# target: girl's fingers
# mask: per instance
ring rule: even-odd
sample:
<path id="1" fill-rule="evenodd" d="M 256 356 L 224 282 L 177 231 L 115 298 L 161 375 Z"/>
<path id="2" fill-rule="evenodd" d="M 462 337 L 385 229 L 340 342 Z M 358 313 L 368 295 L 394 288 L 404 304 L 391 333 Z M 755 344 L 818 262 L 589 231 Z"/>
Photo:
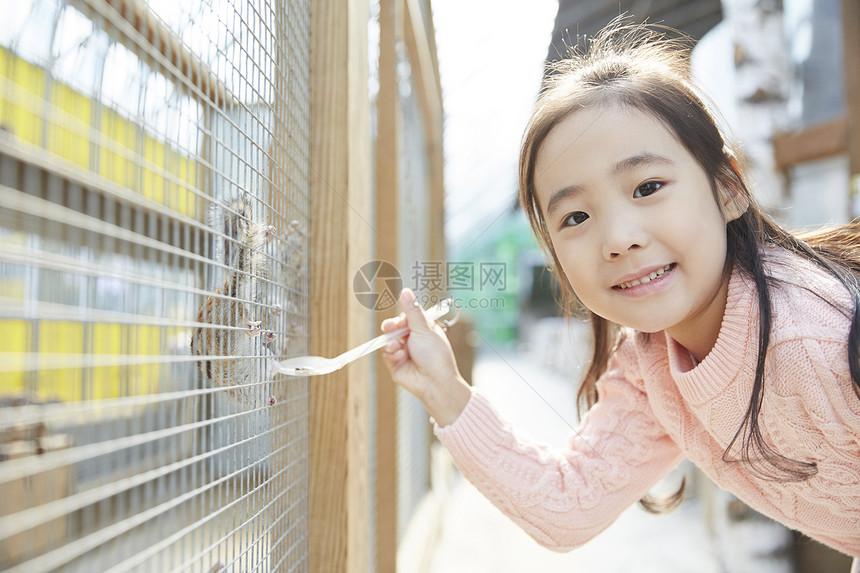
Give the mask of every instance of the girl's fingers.
<path id="1" fill-rule="evenodd" d="M 381 327 L 383 332 L 390 332 L 402 328 L 406 327 L 406 321 L 404 316 L 400 314 L 400 316 L 392 318 L 386 319 L 381 323 Z"/>
<path id="2" fill-rule="evenodd" d="M 405 338 L 398 338 L 387 343 L 385 347 L 383 348 L 383 352 L 390 354 L 394 353 L 399 350 L 403 349 L 405 345 Z"/>
<path id="3" fill-rule="evenodd" d="M 432 326 L 432 322 L 426 316 L 420 305 L 417 301 L 413 292 L 408 288 L 404 288 L 401 293 L 398 302 L 409 324 L 411 331 L 429 330 Z"/>
<path id="4" fill-rule="evenodd" d="M 401 346 L 390 351 L 387 345 L 383 350 L 383 360 L 387 363 L 388 367 L 395 370 L 400 367 L 407 357 L 406 352 Z"/>

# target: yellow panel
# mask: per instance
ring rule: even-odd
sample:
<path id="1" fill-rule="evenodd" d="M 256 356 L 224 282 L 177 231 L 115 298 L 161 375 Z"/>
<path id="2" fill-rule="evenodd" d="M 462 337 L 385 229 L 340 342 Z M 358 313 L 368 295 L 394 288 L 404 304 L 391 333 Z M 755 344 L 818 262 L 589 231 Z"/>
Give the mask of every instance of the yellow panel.
<path id="1" fill-rule="evenodd" d="M 163 176 L 163 169 L 165 153 L 165 148 L 164 144 L 150 137 L 145 137 L 144 144 L 144 157 L 147 166 L 144 171 L 143 184 L 143 195 L 160 203 L 164 203 L 164 190 L 165 182 Z"/>
<path id="2" fill-rule="evenodd" d="M 42 320 L 39 324 L 38 343 L 38 351 L 40 355 L 40 364 L 37 376 L 37 392 L 40 399 L 47 400 L 75 401 L 82 399 L 82 370 L 78 368 L 60 369 L 51 369 L 51 354 L 82 354 L 84 347 L 84 325 L 76 322 Z"/>
<path id="3" fill-rule="evenodd" d="M 42 101 L 44 97 L 46 76 L 44 70 L 17 57 L 7 50 L 0 48 L 0 81 L 3 85 L 0 95 L 0 124 L 10 129 L 13 134 L 22 140 L 37 145 L 42 145 L 42 120 L 38 113 L 34 113 L 27 108 L 34 103 Z"/>
<path id="4" fill-rule="evenodd" d="M 60 82 L 51 82 L 50 102 L 55 111 L 50 119 L 47 142 L 43 142 L 42 102 L 46 92 L 46 74 L 44 70 L 16 56 L 6 49 L 0 48 L 0 122 L 21 139 L 38 146 L 45 144 L 49 151 L 83 168 L 90 168 L 91 144 L 89 140 L 93 109 L 92 99 Z M 141 128 L 111 109 L 101 108 L 100 133 L 98 160 L 98 173 L 107 179 L 137 192 L 182 214 L 196 217 L 198 209 L 193 190 L 198 182 L 198 162 L 148 134 L 142 132 Z M 170 175 L 185 184 L 165 181 Z M 140 156 L 146 163 L 139 165 Z M 28 107 L 38 110 L 34 114 Z"/>
<path id="5" fill-rule="evenodd" d="M 103 109 L 101 120 L 103 146 L 100 151 L 100 166 L 99 173 L 106 178 L 122 186 L 139 191 L 136 177 L 137 167 L 130 158 L 137 155 L 136 144 L 137 127 L 112 110 Z"/>
<path id="6" fill-rule="evenodd" d="M 170 367 L 157 362 L 120 366 L 106 366 L 94 368 L 86 380 L 92 384 L 84 394 L 82 386 L 85 382 L 81 368 L 52 369 L 52 355 L 81 355 L 84 351 L 84 323 L 43 320 L 39 325 L 39 368 L 37 374 L 37 392 L 40 399 L 74 401 L 85 399 L 101 399 L 158 392 L 160 369 Z M 158 357 L 166 353 L 165 342 L 181 330 L 175 327 L 141 326 L 98 323 L 91 326 L 91 351 L 93 355 L 119 355 L 123 354 Z M 25 368 L 23 353 L 28 352 L 29 330 L 27 320 L 0 319 L 0 326 L 7 335 L 0 340 L 0 352 L 4 357 L 5 372 L 0 372 L 0 394 L 15 394 L 24 392 Z"/>
<path id="7" fill-rule="evenodd" d="M 85 349 L 101 355 L 159 355 L 166 352 L 166 341 L 179 330 L 152 326 L 127 326 L 96 324 L 88 331 L 82 323 L 45 320 L 39 322 L 37 348 L 27 348 L 31 326 L 25 321 L 1 320 L 0 325 L 8 335 L 0 351 L 13 358 L 12 367 L 0 375 L 0 392 L 22 392 L 29 376 L 24 370 L 23 353 L 39 352 L 39 370 L 34 374 L 40 399 L 78 400 L 117 397 L 127 392 L 138 394 L 158 391 L 159 379 L 172 366 L 155 364 L 101 367 L 86 373 L 80 368 L 52 369 L 51 355 L 81 355 Z M 91 134 L 93 107 L 92 99 L 62 83 L 54 82 L 50 85 L 50 107 L 43 104 L 48 91 L 46 71 L 0 47 L 0 123 L 22 140 L 38 146 L 44 145 L 48 151 L 87 170 L 93 165 Z M 200 165 L 190 157 L 141 130 L 137 125 L 110 109 L 101 109 L 98 172 L 105 178 L 192 217 L 198 214 L 198 203 L 192 190 L 198 185 Z M 25 295 L 23 279 L 15 277 L 0 280 L 0 296 L 20 299 Z M 47 141 L 43 140 L 45 122 L 40 115 L 53 108 L 47 130 Z M 91 334 L 91 345 L 85 344 L 84 332 Z M 142 166 L 134 158 L 142 157 L 148 165 Z M 174 178 L 167 184 L 165 176 Z M 16 353 L 22 356 L 14 363 Z M 91 386 L 84 392 L 84 384 Z"/>
<path id="8" fill-rule="evenodd" d="M 24 360 L 23 353 L 27 352 L 27 344 L 29 340 L 29 332 L 26 320 L 0 319 L 0 332 L 4 332 L 4 336 L 0 337 L 0 353 L 5 353 L 4 364 L 4 371 L 0 371 L 0 395 L 7 394 L 20 394 L 24 392 Z"/>
<path id="9" fill-rule="evenodd" d="M 12 277 L 7 278 L 0 278 L 0 297 L 3 297 L 23 301 L 24 299 L 24 285 L 25 283 L 24 278 Z"/>
<path id="10" fill-rule="evenodd" d="M 139 332 L 138 341 L 138 353 L 152 356 L 164 354 L 166 351 L 164 342 L 169 339 L 169 334 L 165 334 L 165 338 L 162 338 L 162 334 L 167 330 L 160 327 L 154 326 L 142 326 L 138 328 Z M 141 394 L 146 394 L 158 392 L 159 371 L 163 366 L 159 364 L 153 363 L 145 366 L 145 371 L 138 381 L 136 391 Z"/>
<path id="11" fill-rule="evenodd" d="M 118 159 L 114 149 L 114 142 L 110 136 L 113 127 L 111 124 L 115 116 L 107 110 L 102 109 L 99 124 L 101 133 L 98 141 L 99 147 L 99 174 L 106 178 L 115 182 L 119 183 L 115 174 L 120 168 L 118 164 Z"/>
<path id="12" fill-rule="evenodd" d="M 194 195 L 191 190 L 197 184 L 197 163 L 156 139 L 146 134 L 144 138 L 144 153 L 145 165 L 143 175 L 143 188 L 142 192 L 145 196 L 169 207 L 182 214 L 196 217 L 196 206 L 193 199 Z M 184 182 L 184 184 L 177 184 L 176 180 Z"/>
<path id="13" fill-rule="evenodd" d="M 179 156 L 180 166 L 180 178 L 187 184 L 182 186 L 178 189 L 177 202 L 175 208 L 178 212 L 192 217 L 196 217 L 196 204 L 194 200 L 194 195 L 191 190 L 196 187 L 196 164 L 184 156 Z"/>
<path id="14" fill-rule="evenodd" d="M 55 110 L 53 119 L 56 123 L 49 124 L 48 145 L 48 150 L 84 168 L 89 168 L 90 143 L 88 139 L 88 132 L 91 121 L 91 99 L 61 83 L 55 82 L 52 86 L 52 94 L 51 99 Z"/>
<path id="15" fill-rule="evenodd" d="M 116 355 L 121 354 L 122 350 L 121 346 L 124 339 L 124 328 L 117 324 L 93 324 L 92 329 L 92 343 L 91 350 L 94 355 Z M 90 390 L 92 399 L 99 399 L 120 397 L 120 366 L 111 366 L 92 369 L 92 386 Z"/>

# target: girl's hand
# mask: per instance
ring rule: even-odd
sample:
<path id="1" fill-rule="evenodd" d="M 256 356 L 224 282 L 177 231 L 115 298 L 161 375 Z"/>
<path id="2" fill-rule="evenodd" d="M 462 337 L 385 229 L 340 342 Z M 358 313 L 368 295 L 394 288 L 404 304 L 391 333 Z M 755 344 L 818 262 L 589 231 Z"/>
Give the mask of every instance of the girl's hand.
<path id="1" fill-rule="evenodd" d="M 383 350 L 384 361 L 395 382 L 420 399 L 439 425 L 444 426 L 454 421 L 462 411 L 471 395 L 471 389 L 459 373 L 451 346 L 441 327 L 426 317 L 423 310 L 415 301 L 415 297 L 411 290 L 404 288 L 398 301 L 404 313 L 398 317 L 382 321 L 382 331 L 389 332 L 408 326 L 411 331 L 405 337 L 391 342 Z"/>

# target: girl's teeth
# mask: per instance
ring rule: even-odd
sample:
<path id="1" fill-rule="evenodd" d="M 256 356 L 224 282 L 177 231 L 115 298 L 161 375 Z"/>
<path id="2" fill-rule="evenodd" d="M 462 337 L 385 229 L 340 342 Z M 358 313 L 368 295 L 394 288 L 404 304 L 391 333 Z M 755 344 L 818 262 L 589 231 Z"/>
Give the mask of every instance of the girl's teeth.
<path id="1" fill-rule="evenodd" d="M 633 287 L 638 286 L 642 284 L 647 283 L 666 273 L 670 269 L 671 265 L 668 265 L 664 267 L 653 272 L 648 275 L 636 280 L 625 283 L 623 283 L 619 286 L 622 290 Z"/>

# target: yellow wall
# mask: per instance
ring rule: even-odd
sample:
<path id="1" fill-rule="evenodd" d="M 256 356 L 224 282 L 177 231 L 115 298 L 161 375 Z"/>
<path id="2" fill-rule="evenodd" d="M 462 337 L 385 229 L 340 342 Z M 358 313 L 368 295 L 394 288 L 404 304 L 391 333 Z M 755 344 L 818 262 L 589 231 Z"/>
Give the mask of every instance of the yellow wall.
<path id="1" fill-rule="evenodd" d="M 84 399 L 97 399 L 154 393 L 158 390 L 160 357 L 170 352 L 163 344 L 181 329 L 155 326 L 46 320 L 31 321 L 15 319 L 0 319 L 0 332 L 5 333 L 0 339 L 0 396 L 33 393 L 41 400 L 77 401 Z M 101 359 L 107 359 L 108 365 L 83 368 L 81 362 L 83 357 L 91 357 L 97 362 Z M 122 357 L 129 357 L 143 364 L 124 364 Z M 27 358 L 36 356 L 33 369 L 26 366 Z M 152 363 L 146 363 L 145 357 L 152 357 Z"/>
<path id="2" fill-rule="evenodd" d="M 59 82 L 51 81 L 45 70 L 0 47 L 0 124 L 19 141 L 43 148 L 56 159 L 97 174 L 187 216 L 199 216 L 192 192 L 198 185 L 199 163 L 148 133 L 112 109 L 100 106 L 87 96 Z M 160 365 L 157 356 L 169 353 L 165 343 L 180 329 L 168 327 L 48 320 L 0 319 L 0 396 L 34 391 L 40 399 L 83 400 L 156 392 Z M 33 293 L 25 293 L 23 278 L 13 272 L 0 275 L 0 296 L 10 305 L 38 304 Z M 85 368 L 71 366 L 90 354 L 96 357 L 128 356 L 137 361 L 143 356 L 154 356 L 151 364 L 127 365 L 119 358 L 114 365 Z M 0 244 L 7 240 L 19 242 L 21 236 L 0 238 Z M 28 366 L 28 357 L 37 357 Z"/>
<path id="3" fill-rule="evenodd" d="M 59 159 L 97 173 L 106 179 L 139 193 L 184 215 L 197 217 L 193 191 L 198 186 L 199 166 L 197 161 L 148 133 L 110 108 L 99 106 L 89 97 L 57 81 L 50 81 L 45 70 L 18 57 L 0 46 L 0 125 L 11 131 L 18 140 L 44 148 Z M 98 110 L 98 120 L 94 126 L 94 107 Z M 98 149 L 95 158 L 91 151 Z"/>

